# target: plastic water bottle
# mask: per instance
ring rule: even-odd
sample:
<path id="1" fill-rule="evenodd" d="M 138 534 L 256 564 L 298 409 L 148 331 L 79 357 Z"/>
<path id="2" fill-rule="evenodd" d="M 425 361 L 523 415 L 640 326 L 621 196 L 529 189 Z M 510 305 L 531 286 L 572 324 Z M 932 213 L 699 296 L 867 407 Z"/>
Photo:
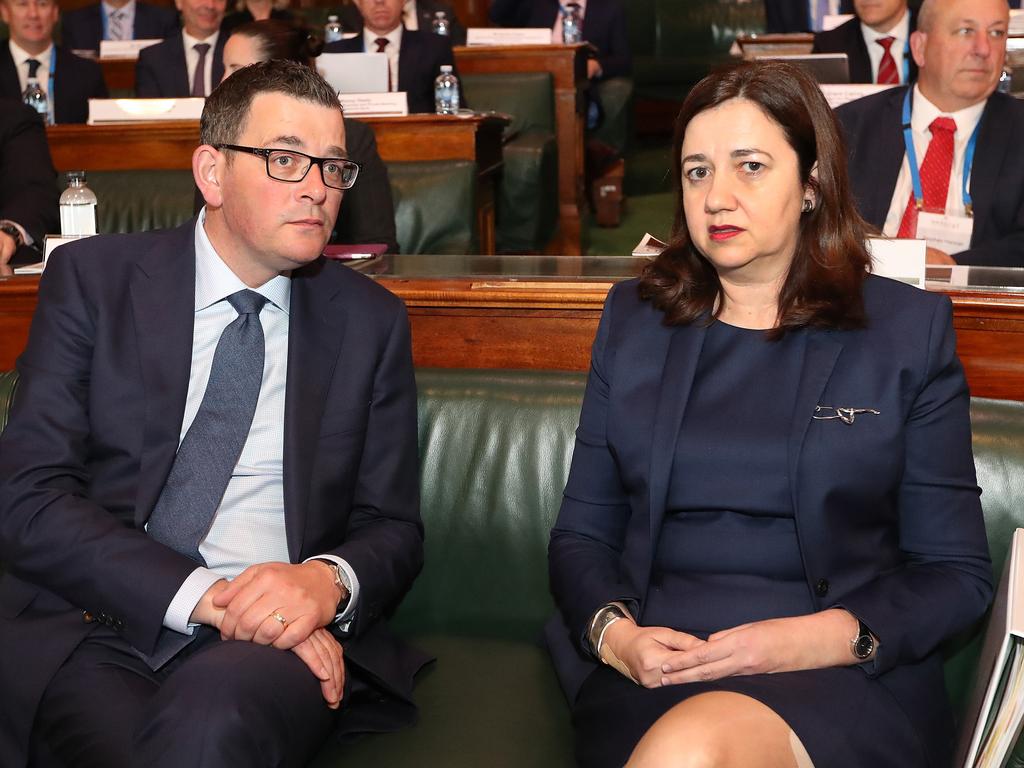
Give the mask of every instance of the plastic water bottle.
<path id="1" fill-rule="evenodd" d="M 443 36 L 450 36 L 450 23 L 445 11 L 437 11 L 434 15 L 432 26 L 434 33 Z"/>
<path id="2" fill-rule="evenodd" d="M 1004 66 L 999 79 L 997 87 L 999 92 L 1008 94 L 1011 93 L 1012 75 L 1012 70 Z"/>
<path id="3" fill-rule="evenodd" d="M 28 79 L 26 88 L 22 95 L 23 102 L 36 110 L 44 121 L 49 123 L 49 108 L 47 96 L 40 86 L 37 79 L 33 77 Z"/>
<path id="4" fill-rule="evenodd" d="M 342 36 L 343 30 L 337 15 L 329 15 L 324 28 L 324 42 L 329 43 L 342 40 Z"/>
<path id="5" fill-rule="evenodd" d="M 458 114 L 460 102 L 459 83 L 457 78 L 453 73 L 453 67 L 449 65 L 441 65 L 439 75 L 435 80 L 435 106 L 437 114 Z"/>
<path id="6" fill-rule="evenodd" d="M 71 171 L 67 173 L 68 187 L 61 195 L 59 200 L 61 232 L 64 237 L 96 235 L 96 214 L 97 198 L 93 191 L 86 185 L 86 175 L 84 171 Z"/>
<path id="7" fill-rule="evenodd" d="M 579 12 L 579 6 L 575 3 L 570 3 L 563 11 L 563 19 L 562 30 L 563 42 L 567 44 L 578 43 L 582 41 L 582 22 Z"/>

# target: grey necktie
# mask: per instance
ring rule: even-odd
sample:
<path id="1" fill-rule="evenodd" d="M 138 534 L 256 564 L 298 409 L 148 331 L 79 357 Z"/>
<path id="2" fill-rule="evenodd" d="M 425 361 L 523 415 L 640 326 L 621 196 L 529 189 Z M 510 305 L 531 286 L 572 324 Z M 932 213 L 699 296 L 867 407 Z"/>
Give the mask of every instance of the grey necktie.
<path id="1" fill-rule="evenodd" d="M 109 24 L 109 40 L 121 40 L 128 39 L 128 35 L 126 35 L 125 22 L 126 11 L 122 10 L 116 10 L 109 14 L 108 20 Z"/>
<path id="2" fill-rule="evenodd" d="M 215 350 L 208 384 L 198 411 L 179 447 L 164 487 L 148 522 L 148 532 L 151 537 L 204 565 L 206 564 L 197 547 L 207 534 L 247 438 L 254 415 L 262 380 L 265 352 L 264 336 L 259 314 L 267 299 L 254 291 L 242 290 L 226 298 L 240 315 L 224 329 Z"/>
<path id="3" fill-rule="evenodd" d="M 199 60 L 194 74 L 191 92 L 191 97 L 206 97 L 205 80 L 206 57 L 211 45 L 203 42 L 192 46 L 199 53 Z"/>

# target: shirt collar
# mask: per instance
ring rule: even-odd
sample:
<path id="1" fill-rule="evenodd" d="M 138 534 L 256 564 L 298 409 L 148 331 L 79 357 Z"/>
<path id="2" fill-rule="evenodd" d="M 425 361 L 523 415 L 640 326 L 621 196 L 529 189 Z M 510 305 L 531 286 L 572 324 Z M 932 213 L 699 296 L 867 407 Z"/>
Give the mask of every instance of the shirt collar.
<path id="1" fill-rule="evenodd" d="M 212 35 L 204 39 L 194 38 L 182 29 L 182 33 L 183 41 L 186 52 L 193 50 L 194 45 L 202 43 L 207 43 L 211 46 L 211 50 L 216 47 L 217 40 L 219 35 L 219 30 L 214 32 Z"/>
<path id="2" fill-rule="evenodd" d="M 387 50 L 396 50 L 400 49 L 403 30 L 403 26 L 400 22 L 398 26 L 385 35 L 378 35 L 374 33 L 367 28 L 364 28 L 364 47 L 366 51 L 371 52 L 376 51 L 376 39 L 380 37 L 386 38 L 390 44 Z"/>
<path id="3" fill-rule="evenodd" d="M 929 126 L 934 119 L 943 115 L 950 117 L 955 121 L 957 128 L 956 141 L 966 141 L 974 131 L 984 110 L 987 99 L 969 107 L 950 113 L 943 112 L 923 95 L 920 90 L 919 85 L 915 84 L 913 96 L 913 110 L 911 118 L 911 125 L 913 131 L 927 135 Z"/>
<path id="4" fill-rule="evenodd" d="M 195 307 L 197 312 L 210 306 L 241 290 L 248 288 L 218 255 L 205 230 L 206 207 L 201 210 L 197 222 L 194 236 L 196 260 Z M 278 275 L 260 287 L 252 289 L 266 298 L 285 313 L 290 311 L 290 279 L 283 275 Z"/>
<path id="5" fill-rule="evenodd" d="M 48 45 L 46 49 L 39 54 L 35 55 L 29 53 L 16 44 L 13 40 L 9 40 L 9 48 L 16 67 L 21 71 L 25 61 L 31 58 L 41 62 L 41 68 L 49 68 L 49 61 L 53 51 L 53 44 Z M 36 77 L 42 77 L 41 75 Z"/>

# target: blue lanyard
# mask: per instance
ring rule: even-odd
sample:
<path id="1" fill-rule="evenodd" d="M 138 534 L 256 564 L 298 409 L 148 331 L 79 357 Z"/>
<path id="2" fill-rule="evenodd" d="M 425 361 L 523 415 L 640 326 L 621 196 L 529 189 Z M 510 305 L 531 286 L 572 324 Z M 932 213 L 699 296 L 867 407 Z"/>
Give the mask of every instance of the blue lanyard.
<path id="1" fill-rule="evenodd" d="M 903 55 L 903 84 L 909 84 L 910 78 L 910 58 L 911 56 L 909 40 L 909 35 L 907 41 L 906 39 Z"/>
<path id="2" fill-rule="evenodd" d="M 102 35 L 101 40 L 109 40 L 109 23 L 107 10 L 102 1 L 100 3 L 102 30 Z"/>
<path id="3" fill-rule="evenodd" d="M 48 118 L 50 124 L 55 124 L 55 69 L 57 54 L 56 46 L 51 46 L 50 64 L 49 69 L 47 99 Z"/>
<path id="4" fill-rule="evenodd" d="M 903 103 L 902 126 L 907 156 L 913 188 L 913 193 L 917 209 L 921 210 L 923 206 L 923 192 L 914 144 L 911 123 L 911 87 L 908 86 Z M 969 186 L 980 125 L 980 119 L 969 140 L 965 151 L 962 181 L 962 194 L 965 210 L 968 217 L 973 217 L 973 206 Z"/>

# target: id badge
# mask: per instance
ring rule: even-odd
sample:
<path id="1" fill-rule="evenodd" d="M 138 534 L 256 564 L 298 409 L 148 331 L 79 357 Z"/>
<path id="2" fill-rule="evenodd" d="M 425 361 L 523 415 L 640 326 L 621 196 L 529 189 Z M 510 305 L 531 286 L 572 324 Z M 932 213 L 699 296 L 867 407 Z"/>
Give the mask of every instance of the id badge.
<path id="1" fill-rule="evenodd" d="M 969 249 L 973 230 L 973 218 L 961 216 L 931 213 L 922 211 L 918 213 L 917 237 L 927 240 L 928 246 L 952 255 Z"/>

